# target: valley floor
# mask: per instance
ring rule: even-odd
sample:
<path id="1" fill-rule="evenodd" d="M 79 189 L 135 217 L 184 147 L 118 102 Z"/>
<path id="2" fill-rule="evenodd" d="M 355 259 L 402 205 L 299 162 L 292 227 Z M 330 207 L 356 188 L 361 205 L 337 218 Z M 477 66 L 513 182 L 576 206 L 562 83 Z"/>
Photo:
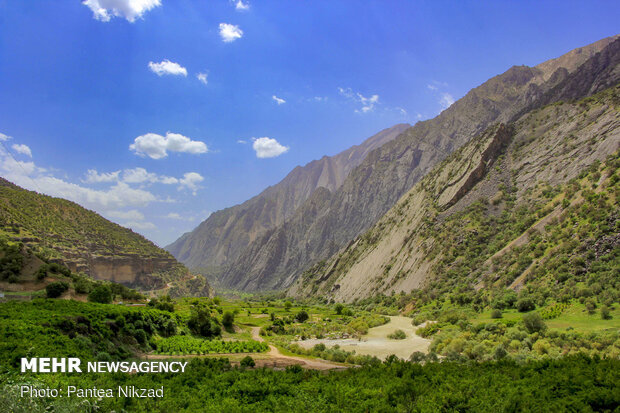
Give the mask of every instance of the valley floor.
<path id="1" fill-rule="evenodd" d="M 412 318 L 400 316 L 389 316 L 390 322 L 380 326 L 369 329 L 368 334 L 363 336 L 358 339 L 353 338 L 343 339 L 313 339 L 297 341 L 297 344 L 306 349 L 310 349 L 317 344 L 322 343 L 329 347 L 337 346 L 346 351 L 354 351 L 358 354 L 362 354 L 371 356 L 375 356 L 380 359 L 385 360 L 387 356 L 393 354 L 402 359 L 408 359 L 412 353 L 417 351 L 427 353 L 431 340 L 426 339 L 417 335 L 416 331 L 419 327 L 412 326 Z M 401 330 L 406 333 L 407 338 L 400 340 L 391 339 L 387 336 L 397 330 Z"/>

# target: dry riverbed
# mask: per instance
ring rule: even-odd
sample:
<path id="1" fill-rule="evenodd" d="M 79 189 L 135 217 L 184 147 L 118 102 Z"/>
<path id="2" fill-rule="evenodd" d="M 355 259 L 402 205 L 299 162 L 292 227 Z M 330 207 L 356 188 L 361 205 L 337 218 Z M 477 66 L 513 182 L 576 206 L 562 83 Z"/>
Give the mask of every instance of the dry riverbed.
<path id="1" fill-rule="evenodd" d="M 315 344 L 323 343 L 328 347 L 332 347 L 338 344 L 343 350 L 350 351 L 354 351 L 358 354 L 362 354 L 374 356 L 384 359 L 389 355 L 393 354 L 400 358 L 408 359 L 412 353 L 418 351 L 427 353 L 430 345 L 431 341 L 414 334 L 418 327 L 413 326 L 411 318 L 400 316 L 390 316 L 390 322 L 381 326 L 369 329 L 368 334 L 361 337 L 361 339 L 338 339 L 334 340 L 324 339 L 313 339 L 298 341 L 297 344 L 306 349 L 311 349 Z M 387 336 L 399 329 L 406 333 L 407 338 L 400 340 L 389 339 Z"/>

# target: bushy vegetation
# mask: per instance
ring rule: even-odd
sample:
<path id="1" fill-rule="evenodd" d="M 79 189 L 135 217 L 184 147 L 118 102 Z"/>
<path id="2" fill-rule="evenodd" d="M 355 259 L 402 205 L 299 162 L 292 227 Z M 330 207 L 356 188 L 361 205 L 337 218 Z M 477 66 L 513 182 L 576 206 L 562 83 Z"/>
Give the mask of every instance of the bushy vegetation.
<path id="1" fill-rule="evenodd" d="M 401 340 L 406 338 L 407 337 L 405 332 L 399 329 L 388 335 L 388 338 L 396 340 Z"/>
<path id="2" fill-rule="evenodd" d="M 241 353 L 264 352 L 268 350 L 268 344 L 255 341 L 235 341 L 209 340 L 188 336 L 176 336 L 160 339 L 153 341 L 157 348 L 155 354 L 180 355 L 199 355 L 219 353 Z"/>
<path id="3" fill-rule="evenodd" d="M 3 366 L 17 366 L 21 357 L 57 357 L 68 356 L 86 359 L 103 358 L 124 359 L 130 357 L 136 350 L 147 351 L 151 349 L 149 341 L 155 335 L 166 335 L 170 322 L 177 324 L 177 318 L 168 313 L 157 310 L 91 303 L 85 303 L 69 300 L 53 300 L 38 299 L 28 302 L 9 302 L 0 304 L 0 361 Z"/>
<path id="4" fill-rule="evenodd" d="M 110 398 L 90 401 L 97 411 L 168 412 L 275 411 L 306 412 L 427 411 L 613 411 L 620 403 L 620 361 L 613 359 L 604 360 L 582 356 L 572 356 L 560 360 L 535 362 L 524 364 L 507 361 L 462 364 L 449 362 L 419 364 L 399 361 L 392 358 L 376 365 L 327 373 L 306 370 L 293 366 L 281 371 L 261 369 L 233 368 L 227 360 L 203 358 L 191 360 L 184 374 L 86 375 L 42 375 L 39 380 L 64 385 L 70 384 L 86 387 L 110 388 L 120 385 L 131 385 L 144 388 L 165 387 L 164 399 Z M 0 399 L 0 411 L 15 400 L 15 392 L 6 391 L 7 387 L 33 379 L 16 376 L 3 376 L 4 387 Z M 60 398 L 51 400 L 37 399 L 33 402 L 43 407 L 49 404 L 77 403 L 76 399 L 64 400 Z M 35 406 L 29 411 L 36 412 L 44 410 Z"/>

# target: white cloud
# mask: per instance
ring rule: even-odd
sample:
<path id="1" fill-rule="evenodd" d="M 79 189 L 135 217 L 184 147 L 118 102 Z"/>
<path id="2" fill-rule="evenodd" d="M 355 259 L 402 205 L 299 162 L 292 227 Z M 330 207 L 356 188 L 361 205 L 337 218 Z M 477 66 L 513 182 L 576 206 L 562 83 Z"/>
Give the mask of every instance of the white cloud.
<path id="1" fill-rule="evenodd" d="M 153 183 L 159 181 L 157 174 L 153 173 L 149 173 L 146 169 L 138 167 L 131 169 L 124 169 L 123 174 L 122 181 L 128 183 Z"/>
<path id="2" fill-rule="evenodd" d="M 25 188 L 58 197 L 68 199 L 88 208 L 103 211 L 128 207 L 145 206 L 158 200 L 156 196 L 146 190 L 132 188 L 124 182 L 118 182 L 106 190 L 97 190 L 76 184 L 54 177 L 46 169 L 38 167 L 32 162 L 17 162 L 6 152 L 0 149 L 0 174 L 8 180 Z M 91 176 L 97 176 L 96 171 Z"/>
<path id="3" fill-rule="evenodd" d="M 315 96 L 313 99 L 313 100 L 318 102 L 327 101 L 328 99 L 328 97 Z"/>
<path id="4" fill-rule="evenodd" d="M 179 76 L 177 75 L 187 76 L 187 69 L 175 62 L 166 59 L 158 63 L 152 62 L 152 61 L 148 63 L 148 66 L 152 72 L 156 73 L 159 76 L 168 75 L 172 75 Z"/>
<path id="5" fill-rule="evenodd" d="M 0 141 L 7 141 L 11 139 L 12 139 L 12 137 L 4 134 L 2 133 L 0 133 Z"/>
<path id="6" fill-rule="evenodd" d="M 109 173 L 99 173 L 93 169 L 89 169 L 86 174 L 86 178 L 82 181 L 86 183 L 102 183 L 115 182 L 119 180 L 120 171 L 117 171 Z"/>
<path id="7" fill-rule="evenodd" d="M 259 138 L 253 138 L 253 149 L 255 150 L 257 158 L 267 158 L 276 157 L 283 154 L 289 150 L 289 147 L 284 146 L 280 144 L 277 140 L 267 137 L 263 137 Z"/>
<path id="8" fill-rule="evenodd" d="M 29 162 L 17 161 L 11 156 L 2 150 L 1 150 L 0 154 L 2 163 L 1 162 L 0 168 L 6 173 L 5 177 L 13 175 L 22 176 L 28 176 L 36 172 L 39 172 L 39 170 L 33 162 Z"/>
<path id="9" fill-rule="evenodd" d="M 12 149 L 16 152 L 27 156 L 31 158 L 32 158 L 32 154 L 31 150 L 27 145 L 23 144 L 12 144 Z"/>
<path id="10" fill-rule="evenodd" d="M 152 223 L 150 222 L 130 221 L 122 224 L 123 226 L 136 230 L 147 230 L 154 229 L 157 227 Z"/>
<path id="11" fill-rule="evenodd" d="M 128 21 L 133 23 L 137 18 L 141 18 L 144 13 L 152 9 L 161 5 L 161 0 L 85 0 L 81 3 L 91 9 L 94 18 L 107 23 L 113 17 L 120 17 L 124 18 Z"/>
<path id="12" fill-rule="evenodd" d="M 238 0 L 235 2 L 235 9 L 239 11 L 245 11 L 249 10 L 250 7 L 249 2 L 244 3 L 242 0 Z"/>
<path id="13" fill-rule="evenodd" d="M 427 87 L 428 89 L 433 91 L 437 90 L 437 86 L 430 84 L 428 84 Z"/>
<path id="14" fill-rule="evenodd" d="M 165 176 L 161 176 L 159 179 L 159 183 L 160 182 L 163 184 L 177 184 L 179 183 L 179 179 L 172 177 Z"/>
<path id="15" fill-rule="evenodd" d="M 134 209 L 132 210 L 124 211 L 120 211 L 114 210 L 107 213 L 106 215 L 110 217 L 124 220 L 141 221 L 145 220 L 144 214 L 139 211 Z"/>
<path id="16" fill-rule="evenodd" d="M 360 92 L 355 92 L 350 88 L 345 88 L 339 87 L 338 90 L 341 95 L 353 101 L 357 102 L 362 105 L 360 109 L 355 110 L 356 113 L 365 113 L 370 112 L 374 110 L 375 106 L 379 101 L 379 95 L 375 94 L 368 97 L 363 96 Z"/>
<path id="17" fill-rule="evenodd" d="M 225 23 L 219 23 L 219 33 L 223 41 L 226 43 L 232 42 L 242 37 L 244 32 L 236 25 Z"/>
<path id="18" fill-rule="evenodd" d="M 198 188 L 200 187 L 197 185 L 205 179 L 199 174 L 195 172 L 184 173 L 184 177 L 179 180 L 179 190 L 186 188 L 192 191 L 194 195 L 195 195 Z"/>
<path id="19" fill-rule="evenodd" d="M 189 189 L 195 192 L 198 188 L 197 183 L 201 182 L 204 178 L 199 174 L 195 172 L 185 173 L 182 178 L 178 178 L 157 174 L 140 167 L 130 169 L 126 169 L 122 171 L 117 171 L 109 173 L 100 173 L 93 169 L 87 171 L 86 178 L 81 181 L 86 183 L 119 182 L 129 184 L 146 185 L 146 186 L 157 183 L 167 185 L 178 185 L 178 190 Z"/>
<path id="20" fill-rule="evenodd" d="M 238 142 L 237 143 L 241 144 L 245 144 L 249 143 L 245 140 L 240 139 L 236 141 Z"/>
<path id="21" fill-rule="evenodd" d="M 208 152 L 208 147 L 204 142 L 198 141 L 194 141 L 189 138 L 179 134 L 168 132 L 165 137 L 154 133 L 148 133 L 135 138 L 135 142 L 128 147 L 139 156 L 148 156 L 153 159 L 161 159 L 167 157 L 168 151 L 173 152 L 178 152 L 194 154 L 199 154 Z"/>
<path id="22" fill-rule="evenodd" d="M 279 105 L 286 103 L 286 100 L 283 99 L 278 97 L 275 95 L 273 95 L 272 98 L 275 102 Z"/>
<path id="23" fill-rule="evenodd" d="M 162 218 L 179 221 L 184 221 L 191 222 L 196 220 L 196 216 L 182 216 L 178 213 L 174 212 L 171 212 L 166 215 Z"/>
<path id="24" fill-rule="evenodd" d="M 208 74 L 206 73 L 198 73 L 196 76 L 199 81 L 205 85 L 209 84 L 208 83 Z"/>
<path id="25" fill-rule="evenodd" d="M 440 105 L 442 106 L 442 110 L 444 110 L 451 106 L 455 101 L 455 100 L 451 94 L 447 93 L 442 93 L 441 97 L 439 101 Z"/>

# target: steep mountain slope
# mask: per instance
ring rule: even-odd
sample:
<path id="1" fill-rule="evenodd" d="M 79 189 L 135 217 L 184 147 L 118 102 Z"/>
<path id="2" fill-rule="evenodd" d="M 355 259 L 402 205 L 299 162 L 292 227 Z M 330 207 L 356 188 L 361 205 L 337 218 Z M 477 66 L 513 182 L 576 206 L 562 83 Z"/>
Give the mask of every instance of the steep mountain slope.
<path id="1" fill-rule="evenodd" d="M 192 277 L 185 266 L 181 264 L 170 254 L 138 234 L 105 219 L 99 215 L 67 200 L 47 196 L 23 189 L 0 177 L 0 237 L 15 242 L 21 242 L 27 247 L 50 261 L 62 263 L 75 272 L 83 272 L 97 279 L 111 281 L 146 290 L 163 288 L 168 282 L 178 282 Z M 208 295 L 211 289 L 204 279 L 201 293 Z"/>
<path id="2" fill-rule="evenodd" d="M 304 269 L 313 262 L 328 258 L 379 219 L 407 191 L 437 164 L 458 148 L 496 122 L 508 122 L 539 106 L 565 97 L 584 96 L 600 90 L 617 80 L 618 74 L 617 64 L 620 41 L 615 38 L 606 39 L 535 67 L 517 66 L 477 87 L 434 119 L 416 124 L 395 139 L 372 152 L 347 178 L 337 191 L 318 191 L 285 223 L 252 242 L 235 262 L 231 263 L 222 279 L 223 284 L 235 288 L 250 290 L 282 288 L 290 286 Z"/>
<path id="3" fill-rule="evenodd" d="M 305 200 L 318 188 L 326 188 L 333 191 L 340 187 L 352 169 L 361 163 L 370 151 L 392 140 L 411 125 L 400 124 L 384 130 L 369 138 L 361 144 L 352 147 L 334 156 L 325 156 L 319 160 L 313 161 L 302 167 L 297 167 L 286 176 L 280 183 L 268 188 L 255 197 L 239 205 L 216 212 L 191 232 L 184 235 L 165 248 L 181 261 L 192 268 L 202 268 L 217 267 L 235 260 L 243 249 L 266 231 L 284 223 Z"/>
<path id="4" fill-rule="evenodd" d="M 381 293 L 387 294 L 423 288 L 433 297 L 449 293 L 466 293 L 485 287 L 521 289 L 528 282 L 548 288 L 569 278 L 558 279 L 559 274 L 575 272 L 583 278 L 586 268 L 595 273 L 595 261 L 603 255 L 610 254 L 605 262 L 618 260 L 620 234 L 618 224 L 618 152 L 620 148 L 620 86 L 616 86 L 585 99 L 572 103 L 559 102 L 527 113 L 509 125 L 493 126 L 451 155 L 418 183 L 375 225 L 336 256 L 309 269 L 290 290 L 289 294 L 304 296 L 311 294 L 331 297 L 337 301 L 349 301 Z M 589 282 L 610 285 L 609 265 L 599 266 L 600 273 Z"/>

